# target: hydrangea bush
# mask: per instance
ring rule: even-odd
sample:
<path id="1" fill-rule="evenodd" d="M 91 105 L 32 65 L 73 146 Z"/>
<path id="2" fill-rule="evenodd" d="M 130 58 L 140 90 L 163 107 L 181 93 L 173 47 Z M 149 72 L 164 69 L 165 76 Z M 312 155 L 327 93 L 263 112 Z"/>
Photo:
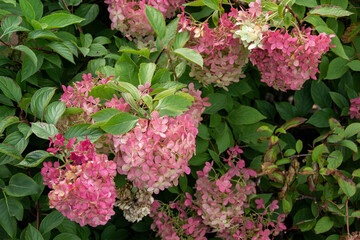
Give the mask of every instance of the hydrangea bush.
<path id="1" fill-rule="evenodd" d="M 226 239 L 230 240 L 311 239 L 337 240 L 359 238 L 360 160 L 359 150 L 360 128 L 360 85 L 358 81 L 360 68 L 359 3 L 353 0 L 247 0 L 243 1 L 201 0 L 108 0 L 99 2 L 22 0 L 0 0 L 0 190 L 0 239 L 56 239 L 168 239 Z"/>

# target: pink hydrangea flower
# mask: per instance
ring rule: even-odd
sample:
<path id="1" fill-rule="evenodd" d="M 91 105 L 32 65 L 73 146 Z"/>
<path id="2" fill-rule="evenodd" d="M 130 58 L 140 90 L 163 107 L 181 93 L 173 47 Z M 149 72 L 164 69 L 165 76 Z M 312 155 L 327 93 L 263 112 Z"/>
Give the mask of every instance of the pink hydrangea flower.
<path id="1" fill-rule="evenodd" d="M 110 15 L 110 19 L 112 23 L 111 26 L 112 29 L 116 29 L 120 31 L 126 36 L 130 38 L 142 38 L 149 35 L 155 34 L 146 16 L 145 11 L 146 5 L 152 6 L 162 12 L 165 18 L 172 18 L 181 5 L 185 3 L 185 0 L 106 0 L 105 3 L 109 4 L 108 10 Z"/>
<path id="2" fill-rule="evenodd" d="M 55 208 L 63 214 L 67 218 L 78 223 L 82 226 L 88 224 L 94 227 L 98 225 L 105 225 L 114 213 L 113 208 L 116 196 L 114 178 L 116 174 L 116 164 L 108 160 L 106 155 L 98 154 L 94 152 L 94 147 L 88 139 L 73 146 L 74 150 L 69 157 L 73 162 L 67 162 L 65 169 L 61 168 L 59 163 L 55 162 L 53 167 L 52 162 L 43 162 L 44 167 L 41 170 L 44 180 L 44 184 L 48 186 L 51 190 L 48 195 L 49 199 L 49 204 L 51 208 Z M 58 150 L 65 155 L 65 148 Z M 55 140 L 52 144 L 60 145 Z M 71 146 L 75 141 L 71 141 Z M 60 138 L 56 135 L 56 139 Z M 73 155 L 74 151 L 77 154 Z"/>
<path id="3" fill-rule="evenodd" d="M 204 62 L 204 67 L 202 68 L 195 64 L 190 63 L 191 69 L 190 76 L 193 77 L 205 85 L 211 84 L 226 89 L 231 83 L 239 81 L 239 78 L 245 77 L 243 73 L 242 69 L 248 61 L 248 50 L 243 45 L 239 39 L 233 39 L 233 31 L 237 28 L 233 21 L 235 14 L 233 9 L 233 12 L 229 14 L 223 14 L 219 21 L 219 25 L 215 28 L 209 28 L 208 23 L 205 23 L 199 26 L 186 17 L 184 13 L 182 15 L 179 22 L 180 31 L 188 30 L 190 33 L 190 40 L 187 42 L 186 47 L 193 49 L 202 55 Z"/>
<path id="4" fill-rule="evenodd" d="M 349 113 L 347 114 L 349 114 L 351 119 L 356 118 L 356 119 L 360 119 L 360 112 L 359 114 L 360 106 L 360 96 L 359 98 L 355 98 L 350 100 L 351 105 L 350 106 Z"/>
<path id="5" fill-rule="evenodd" d="M 299 90 L 305 81 L 311 78 L 316 80 L 316 73 L 319 73 L 318 66 L 322 55 L 329 50 L 332 35 L 328 36 L 324 33 L 317 35 L 312 35 L 310 27 L 299 32 L 297 29 L 293 29 L 290 35 L 286 30 L 269 31 L 266 33 L 262 41 L 262 48 L 253 49 L 249 57 L 252 63 L 258 67 L 262 75 L 261 81 L 278 90 L 284 91 L 291 90 Z"/>

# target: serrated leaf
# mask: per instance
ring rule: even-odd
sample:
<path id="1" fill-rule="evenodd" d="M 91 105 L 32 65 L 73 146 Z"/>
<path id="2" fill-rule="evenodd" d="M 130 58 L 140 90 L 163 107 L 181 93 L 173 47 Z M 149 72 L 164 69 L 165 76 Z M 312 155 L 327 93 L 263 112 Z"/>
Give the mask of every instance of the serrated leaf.
<path id="1" fill-rule="evenodd" d="M 0 76 L 0 88 L 1 90 L 4 94 L 6 96 L 12 100 L 17 102 L 21 102 L 20 101 L 22 97 L 21 89 L 15 82 L 15 81 L 10 78 L 4 76 Z"/>
<path id="2" fill-rule="evenodd" d="M 23 160 L 17 165 L 28 167 L 35 167 L 39 165 L 41 163 L 47 158 L 52 156 L 51 154 L 45 151 L 41 150 L 35 150 L 35 151 L 28 153 Z"/>
<path id="3" fill-rule="evenodd" d="M 351 62 L 347 63 L 347 66 L 350 67 L 351 70 L 356 71 L 360 71 L 360 60 L 352 60 Z"/>
<path id="4" fill-rule="evenodd" d="M 29 56 L 29 57 L 34 64 L 35 65 L 37 65 L 37 58 L 34 52 L 28 47 L 24 45 L 18 45 L 14 47 L 11 47 L 15 50 L 21 51 L 25 53 L 25 54 Z"/>
<path id="5" fill-rule="evenodd" d="M 259 112 L 259 111 L 254 108 L 244 105 L 239 105 L 238 107 L 230 112 L 227 118 L 228 122 L 235 125 L 252 124 L 256 123 L 266 118 L 266 117 Z"/>
<path id="6" fill-rule="evenodd" d="M 153 29 L 161 39 L 163 39 L 165 35 L 166 31 L 166 25 L 165 20 L 162 13 L 157 9 L 153 7 L 149 6 L 146 6 L 145 12 L 148 20 Z"/>
<path id="7" fill-rule="evenodd" d="M 177 55 L 189 61 L 198 65 L 202 68 L 203 66 L 203 59 L 201 55 L 199 53 L 192 49 L 186 48 L 179 48 L 174 51 L 174 53 Z"/>
<path id="8" fill-rule="evenodd" d="M 45 24 L 48 26 L 44 29 L 50 29 L 61 28 L 74 24 L 79 23 L 85 20 L 85 19 L 72 14 L 62 13 L 55 13 L 48 15 L 40 19 L 39 21 L 41 24 Z"/>
<path id="9" fill-rule="evenodd" d="M 321 5 L 311 9 L 308 13 L 308 15 L 319 15 L 323 17 L 343 17 L 351 15 L 355 13 L 346 10 L 338 6 L 330 5 Z"/>
<path id="10" fill-rule="evenodd" d="M 0 199 L 0 224 L 6 232 L 11 238 L 15 238 L 14 237 L 16 233 L 17 226 L 17 222 L 15 219 L 15 217 L 11 217 L 7 209 L 7 206 L 4 198 L 2 199 Z"/>
<path id="11" fill-rule="evenodd" d="M 316 26 L 316 30 L 320 33 L 324 32 L 328 34 L 334 34 L 335 36 L 332 38 L 331 45 L 335 45 L 335 47 L 331 47 L 330 49 L 337 55 L 347 60 L 349 60 L 349 58 L 346 54 L 343 46 L 340 40 L 336 35 L 335 32 L 326 26 L 326 24 L 322 25 L 320 25 Z M 310 15 L 309 17 L 311 17 Z"/>
<path id="12" fill-rule="evenodd" d="M 106 121 L 108 120 L 115 115 L 119 113 L 121 113 L 121 111 L 117 109 L 113 108 L 107 108 L 99 111 L 92 115 L 91 116 L 91 117 L 95 122 Z"/>
<path id="13" fill-rule="evenodd" d="M 18 173 L 14 175 L 13 175 L 10 180 L 8 185 L 5 188 L 6 193 L 11 196 L 18 197 L 22 197 L 38 193 L 40 189 L 38 185 L 33 179 L 22 173 Z"/>
<path id="14" fill-rule="evenodd" d="M 98 5 L 96 4 L 83 3 L 75 10 L 75 14 L 78 16 L 82 17 L 84 19 L 80 24 L 80 26 L 85 26 L 94 21 L 98 15 L 100 9 Z"/>
<path id="15" fill-rule="evenodd" d="M 44 239 L 40 232 L 30 224 L 29 224 L 26 230 L 25 239 L 28 240 L 44 240 Z"/>
<path id="16" fill-rule="evenodd" d="M 107 83 L 107 86 L 116 90 L 120 92 L 130 93 L 132 97 L 138 101 L 140 101 L 140 95 L 138 90 L 135 86 L 130 83 L 126 82 L 122 82 L 118 81 L 120 82 L 111 82 Z"/>
<path id="17" fill-rule="evenodd" d="M 36 91 L 32 97 L 30 105 L 30 108 L 34 116 L 35 116 L 40 119 L 42 119 L 44 115 L 45 109 L 49 103 L 55 93 L 56 88 L 46 87 L 44 88 L 42 88 Z"/>
<path id="18" fill-rule="evenodd" d="M 92 125 L 90 124 L 77 124 L 69 129 L 64 135 L 65 138 L 67 139 L 71 139 L 76 137 L 78 141 L 84 141 L 86 140 L 86 136 L 91 142 L 94 142 L 101 137 L 104 133 L 101 129 L 95 128 L 88 128 Z"/>
<path id="19" fill-rule="evenodd" d="M 106 124 L 104 124 L 101 128 L 106 132 L 115 135 L 120 135 L 126 133 L 135 127 L 139 119 L 139 117 L 132 115 L 131 114 L 122 112 L 117 114 L 109 119 Z"/>
<path id="20" fill-rule="evenodd" d="M 52 42 L 47 45 L 61 56 L 71 62 L 75 64 L 74 60 L 73 55 L 69 48 L 62 43 L 60 42 Z"/>
<path id="21" fill-rule="evenodd" d="M 344 75 L 348 70 L 348 65 L 347 67 L 348 62 L 349 61 L 341 57 L 337 57 L 330 62 L 327 75 L 325 78 L 326 79 L 331 79 L 329 80 L 337 79 Z"/>
<path id="22" fill-rule="evenodd" d="M 58 134 L 58 130 L 57 129 L 53 124 L 49 124 L 42 122 L 31 123 L 31 128 L 34 134 L 38 137 L 44 139 L 49 140 L 49 137 L 52 137 Z"/>
<path id="23" fill-rule="evenodd" d="M 33 39 L 39 39 L 37 38 L 43 39 L 47 39 L 52 41 L 56 41 L 60 40 L 55 34 L 48 30 L 44 30 L 38 29 L 40 30 L 34 30 L 29 33 L 28 38 Z"/>
<path id="24" fill-rule="evenodd" d="M 64 102 L 57 101 L 52 103 L 47 107 L 46 111 L 45 118 L 47 122 L 55 125 L 61 116 L 62 116 L 66 109 L 66 106 Z"/>
<path id="25" fill-rule="evenodd" d="M 159 111 L 160 118 L 161 117 L 165 115 L 170 116 L 176 116 L 182 114 L 183 112 L 188 110 L 191 105 L 191 101 L 190 101 L 186 98 L 182 96 L 176 95 L 170 95 L 160 100 L 158 105 L 154 108 Z"/>
<path id="26" fill-rule="evenodd" d="M 141 63 L 140 66 L 139 73 L 138 78 L 139 76 L 139 82 L 140 84 L 145 86 L 146 82 L 152 83 L 151 82 L 156 69 L 156 64 L 152 63 Z"/>
<path id="27" fill-rule="evenodd" d="M 53 211 L 44 218 L 41 222 L 40 227 L 39 229 L 42 234 L 49 232 L 53 229 L 60 225 L 63 222 L 64 218 L 63 214 L 56 210 L 54 211 Z"/>

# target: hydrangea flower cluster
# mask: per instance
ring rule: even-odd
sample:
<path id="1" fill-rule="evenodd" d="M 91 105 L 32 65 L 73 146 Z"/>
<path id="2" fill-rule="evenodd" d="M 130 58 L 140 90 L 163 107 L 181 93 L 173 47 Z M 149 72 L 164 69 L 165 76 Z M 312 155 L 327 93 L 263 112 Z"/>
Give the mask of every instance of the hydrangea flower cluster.
<path id="1" fill-rule="evenodd" d="M 212 164 L 207 162 L 203 170 L 197 172 L 199 177 L 196 183 L 196 191 L 193 198 L 189 193 L 186 193 L 184 204 L 178 202 L 170 204 L 170 208 L 177 210 L 178 214 L 168 210 L 157 202 L 154 202 L 152 211 L 150 215 L 154 220 L 153 229 L 158 229 L 159 234 L 164 239 L 179 239 L 184 235 L 196 234 L 193 237 L 197 239 L 206 239 L 205 234 L 211 232 L 215 232 L 217 237 L 224 239 L 272 239 L 269 237 L 277 235 L 287 227 L 283 224 L 285 214 L 278 215 L 276 222 L 272 220 L 271 215 L 276 214 L 275 210 L 279 208 L 277 200 L 273 200 L 266 208 L 263 199 L 255 199 L 256 209 L 250 206 L 250 202 L 255 196 L 256 192 L 255 183 L 249 179 L 256 176 L 256 172 L 250 169 L 245 168 L 245 161 L 237 158 L 242 151 L 238 146 L 228 150 L 230 158 L 226 159 L 229 165 L 228 171 L 222 175 L 212 171 Z"/>
<path id="2" fill-rule="evenodd" d="M 264 32 L 267 32 L 270 26 L 267 22 L 267 14 L 264 15 L 262 11 L 261 0 L 256 0 L 255 2 L 251 2 L 247 10 L 238 11 L 236 18 L 236 24 L 238 28 L 234 33 L 233 38 L 240 38 L 245 47 L 251 50 L 258 47 L 261 48 L 262 46 L 261 41 L 263 37 Z"/>
<path id="3" fill-rule="evenodd" d="M 351 119 L 356 118 L 356 119 L 360 119 L 360 112 L 359 114 L 360 106 L 360 96 L 359 98 L 355 98 L 350 100 L 351 105 L 350 106 L 349 113 L 347 114 L 349 114 Z"/>
<path id="4" fill-rule="evenodd" d="M 187 18 L 184 13 L 183 13 L 179 22 L 180 28 L 180 32 L 187 30 L 190 32 L 190 40 L 187 42 L 186 47 L 193 49 L 200 53 L 204 60 L 204 65 L 203 69 L 191 62 L 191 69 L 190 76 L 195 78 L 202 83 L 206 85 L 214 83 L 216 86 L 221 87 L 227 90 L 226 86 L 227 86 L 234 82 L 238 82 L 240 78 L 246 77 L 243 73 L 242 69 L 248 61 L 248 51 L 238 39 L 233 38 L 233 32 L 237 27 L 233 21 L 235 16 L 237 15 L 237 10 L 233 9 L 231 13 L 227 14 L 223 14 L 219 21 L 219 25 L 215 28 L 209 28 L 208 23 L 206 23 L 199 25 Z"/>
<path id="5" fill-rule="evenodd" d="M 105 225 L 114 213 L 113 208 L 116 196 L 114 180 L 116 173 L 116 164 L 108 159 L 106 155 L 94 153 L 94 146 L 88 139 L 79 142 L 75 144 L 76 139 L 70 139 L 65 147 L 64 145 L 65 138 L 60 134 L 53 139 L 50 138 L 50 145 L 48 151 L 54 154 L 58 154 L 65 157 L 65 168 L 61 167 L 59 163 L 44 162 L 41 172 L 43 176 L 45 185 L 52 189 L 48 194 L 50 207 L 55 208 L 63 214 L 67 218 L 78 223 L 82 226 L 88 224 L 94 227 L 98 225 Z"/>
<path id="6" fill-rule="evenodd" d="M 188 162 L 195 152 L 195 139 L 198 132 L 197 127 L 201 119 L 201 114 L 209 104 L 205 100 L 200 97 L 201 92 L 195 90 L 192 84 L 184 91 L 195 97 L 195 102 L 189 110 L 182 115 L 171 117 L 166 116 L 160 117 L 158 112 L 154 111 L 151 115 L 150 119 L 140 119 L 135 127 L 129 132 L 125 134 L 112 136 L 116 156 L 114 160 L 118 166 L 118 172 L 127 176 L 128 179 L 141 189 L 145 189 L 150 192 L 158 193 L 159 191 L 177 184 L 179 176 L 185 173 L 189 175 L 190 171 Z"/>
<path id="7" fill-rule="evenodd" d="M 185 0 L 105 0 L 105 3 L 109 4 L 108 10 L 110 15 L 110 18 L 112 22 L 111 27 L 112 29 L 116 29 L 120 31 L 129 38 L 142 38 L 148 35 L 152 35 L 154 33 L 148 20 L 147 19 L 145 12 L 146 5 L 152 6 L 162 12 L 165 18 L 172 18 L 177 10 L 180 9 L 180 6 L 185 3 Z"/>
<path id="8" fill-rule="evenodd" d="M 131 184 L 127 183 L 125 186 L 116 190 L 117 197 L 119 200 L 115 202 L 115 206 L 119 207 L 123 212 L 124 217 L 131 222 L 137 222 L 141 221 L 143 217 L 147 216 L 150 212 L 150 208 L 154 200 L 151 193 L 145 190 L 137 189 L 135 193 L 133 193 L 133 187 Z"/>
<path id="9" fill-rule="evenodd" d="M 294 27 L 290 35 L 286 30 L 268 31 L 264 36 L 262 43 L 262 48 L 253 49 L 249 57 L 252 63 L 257 66 L 262 74 L 261 81 L 274 88 L 281 91 L 294 90 L 299 90 L 305 81 L 311 78 L 316 80 L 316 73 L 319 73 L 318 66 L 322 54 L 328 51 L 332 35 L 327 36 L 324 32 L 317 35 L 312 35 L 310 28 L 304 29 L 300 31 Z"/>

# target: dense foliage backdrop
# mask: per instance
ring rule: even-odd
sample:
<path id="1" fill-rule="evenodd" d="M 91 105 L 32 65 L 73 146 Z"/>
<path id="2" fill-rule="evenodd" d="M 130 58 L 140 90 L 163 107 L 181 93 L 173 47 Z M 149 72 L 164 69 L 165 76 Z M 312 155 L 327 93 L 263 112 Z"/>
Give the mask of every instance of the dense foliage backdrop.
<path id="1" fill-rule="evenodd" d="M 360 154 L 359 150 L 360 136 L 360 54 L 360 3 L 356 0 L 195 0 L 108 0 L 104 1 L 62 0 L 0 0 L 0 190 L 0 239 L 42 240 L 135 239 L 360 239 Z"/>

